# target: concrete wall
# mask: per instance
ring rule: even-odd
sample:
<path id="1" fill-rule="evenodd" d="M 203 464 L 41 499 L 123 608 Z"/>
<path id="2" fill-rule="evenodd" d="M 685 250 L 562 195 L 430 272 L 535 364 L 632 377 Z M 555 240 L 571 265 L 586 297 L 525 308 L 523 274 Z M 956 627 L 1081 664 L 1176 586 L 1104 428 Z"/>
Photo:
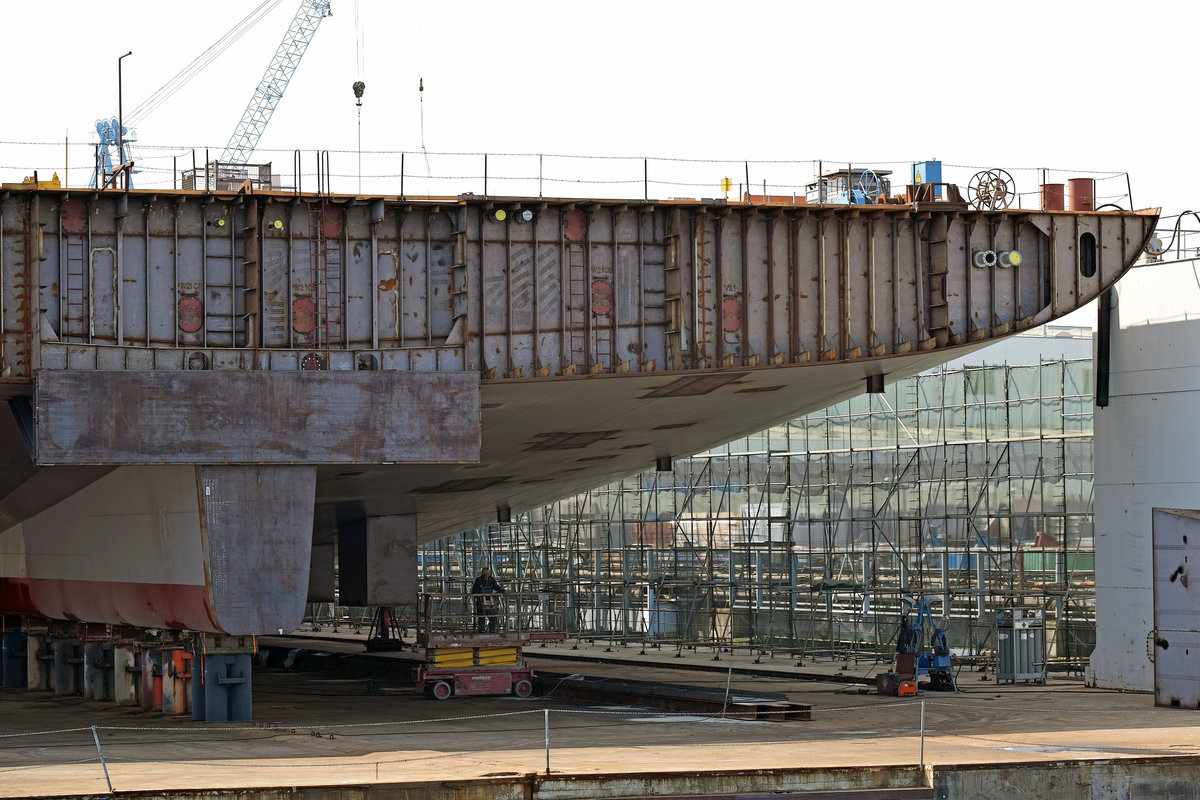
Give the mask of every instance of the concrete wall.
<path id="1" fill-rule="evenodd" d="M 846 768 L 658 773 L 643 775 L 617 774 L 533 774 L 451 781 L 233 789 L 174 790 L 170 797 L 237 798 L 241 800 L 370 800 L 374 798 L 430 800 L 452 796 L 458 800 L 576 800 L 584 798 L 621 798 L 639 800 L 660 797 L 706 797 L 718 800 L 773 797 L 815 800 L 850 797 L 866 800 L 988 800 L 1015 797 L 1054 798 L 1058 800 L 1138 800 L 1156 798 L 1187 800 L 1200 796 L 1200 760 L 1195 757 L 1172 757 L 928 766 L 883 766 Z M 138 800 L 163 797 L 163 793 L 122 792 L 122 797 Z"/>
<path id="2" fill-rule="evenodd" d="M 1117 287 L 1112 344 L 1112 371 L 1109 407 L 1095 409 L 1095 518 L 1097 642 L 1087 674 L 1089 684 L 1101 687 L 1151 691 L 1153 687 L 1153 666 L 1147 655 L 1147 637 L 1153 626 L 1151 514 L 1153 508 L 1194 508 L 1200 501 L 1200 429 L 1194 422 L 1200 402 L 1200 286 L 1191 264 L 1147 266 L 1133 271 Z"/>
<path id="3" fill-rule="evenodd" d="M 1054 798 L 1058 800 L 1136 800 L 1156 798 L 1176 798 L 1183 800 L 1200 796 L 1200 760 L 1193 757 L 1184 758 L 1120 759 L 1085 761 L 1031 762 L 999 765 L 993 764 L 940 766 L 932 768 L 935 800 L 981 800 L 985 798 Z"/>

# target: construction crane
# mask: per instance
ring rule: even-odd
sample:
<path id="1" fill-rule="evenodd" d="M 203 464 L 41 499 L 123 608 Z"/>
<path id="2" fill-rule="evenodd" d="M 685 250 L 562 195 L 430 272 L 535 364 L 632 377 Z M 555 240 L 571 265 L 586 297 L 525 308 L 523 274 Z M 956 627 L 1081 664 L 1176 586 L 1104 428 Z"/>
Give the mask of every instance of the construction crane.
<path id="1" fill-rule="evenodd" d="M 330 14 L 330 0 L 302 0 L 289 28 L 265 72 L 219 160 L 228 164 L 247 164 L 321 21 Z"/>
<path id="2" fill-rule="evenodd" d="M 330 0 L 302 0 L 293 20 L 222 155 L 221 161 L 236 164 L 246 164 L 322 19 L 330 14 Z M 262 0 L 240 21 L 149 97 L 125 116 L 125 130 L 119 132 L 120 124 L 117 118 L 97 120 L 96 125 L 98 139 L 96 159 L 97 165 L 91 183 L 93 187 L 101 180 L 106 180 L 112 174 L 114 154 L 120 164 L 130 163 L 128 129 L 158 108 L 235 43 L 279 5 L 281 0 Z M 122 152 L 116 153 L 119 141 L 123 144 Z"/>

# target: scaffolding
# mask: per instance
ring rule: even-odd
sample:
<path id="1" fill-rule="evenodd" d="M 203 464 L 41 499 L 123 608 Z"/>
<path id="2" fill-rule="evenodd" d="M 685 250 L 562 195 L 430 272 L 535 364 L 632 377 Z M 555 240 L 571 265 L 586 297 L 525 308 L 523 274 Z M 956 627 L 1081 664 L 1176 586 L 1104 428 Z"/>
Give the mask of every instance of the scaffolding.
<path id="1" fill-rule="evenodd" d="M 911 599 L 932 595 L 950 621 L 955 655 L 985 664 L 993 657 L 994 611 L 1006 607 L 1040 608 L 1045 612 L 1049 661 L 1081 670 L 1094 645 L 1092 361 L 1056 359 L 1029 366 L 945 368 L 898 382 L 882 393 L 858 397 L 676 463 L 671 472 L 645 472 L 515 517 L 512 523 L 490 525 L 423 546 L 418 558 L 422 592 L 465 593 L 480 568 L 488 563 L 506 586 L 519 591 L 557 590 L 566 594 L 571 635 L 675 648 L 752 649 L 763 655 L 852 661 L 889 659 L 901 616 Z"/>

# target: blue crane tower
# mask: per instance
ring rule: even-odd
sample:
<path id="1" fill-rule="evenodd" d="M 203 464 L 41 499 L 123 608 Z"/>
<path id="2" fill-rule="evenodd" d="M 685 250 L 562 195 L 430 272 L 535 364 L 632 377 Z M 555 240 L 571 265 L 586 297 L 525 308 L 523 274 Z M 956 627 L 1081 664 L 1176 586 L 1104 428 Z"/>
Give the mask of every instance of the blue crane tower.
<path id="1" fill-rule="evenodd" d="M 265 72 L 219 160 L 229 164 L 247 164 L 321 21 L 330 14 L 330 0 L 302 0 L 289 28 Z"/>

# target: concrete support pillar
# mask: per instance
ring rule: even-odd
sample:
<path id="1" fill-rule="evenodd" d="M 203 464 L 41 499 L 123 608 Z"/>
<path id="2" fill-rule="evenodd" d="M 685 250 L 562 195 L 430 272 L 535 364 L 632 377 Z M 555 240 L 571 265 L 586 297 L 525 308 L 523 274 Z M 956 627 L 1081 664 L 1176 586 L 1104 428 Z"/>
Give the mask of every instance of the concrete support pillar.
<path id="1" fill-rule="evenodd" d="M 162 670 L 162 659 L 163 651 L 158 649 L 142 649 L 139 654 L 139 658 L 141 667 L 138 693 L 141 709 L 148 711 L 161 711 L 163 707 Z"/>
<path id="2" fill-rule="evenodd" d="M 192 695 L 192 715 L 194 720 L 216 722 L 243 722 L 252 720 L 252 663 L 253 647 L 246 637 L 230 637 L 205 635 L 202 652 L 192 654 L 192 669 L 196 677 L 191 681 Z"/>
<path id="3" fill-rule="evenodd" d="M 130 706 L 138 704 L 138 690 L 141 668 L 133 644 L 121 643 L 114 647 L 111 656 L 112 663 L 111 682 L 113 699 L 117 705 Z"/>
<path id="4" fill-rule="evenodd" d="M 336 548 L 334 542 L 330 541 L 326 543 L 314 544 L 312 548 L 310 562 L 308 592 L 308 598 L 309 603 L 330 602 L 335 601 L 335 552 Z"/>
<path id="5" fill-rule="evenodd" d="M 85 700 L 113 700 L 112 685 L 112 648 L 109 643 L 101 641 L 88 641 L 83 646 L 83 695 Z"/>
<path id="6" fill-rule="evenodd" d="M 417 528 L 415 514 L 364 518 L 338 528 L 338 555 L 340 604 L 347 606 L 415 605 L 417 592 Z"/>
<path id="7" fill-rule="evenodd" d="M 81 642 L 74 638 L 63 637 L 54 639 L 52 644 L 54 680 L 53 689 L 56 694 L 63 695 L 78 695 L 83 693 L 83 667 L 84 661 Z"/>
<path id="8" fill-rule="evenodd" d="M 48 691 L 54 688 L 54 654 L 48 633 L 43 630 L 37 633 L 29 633 L 27 640 L 27 688 L 34 691 Z"/>
<path id="9" fill-rule="evenodd" d="M 191 654 L 181 649 L 163 650 L 163 660 L 164 674 L 162 684 L 162 709 L 165 713 L 181 715 L 188 714 L 191 710 L 191 668 L 192 658 Z"/>

